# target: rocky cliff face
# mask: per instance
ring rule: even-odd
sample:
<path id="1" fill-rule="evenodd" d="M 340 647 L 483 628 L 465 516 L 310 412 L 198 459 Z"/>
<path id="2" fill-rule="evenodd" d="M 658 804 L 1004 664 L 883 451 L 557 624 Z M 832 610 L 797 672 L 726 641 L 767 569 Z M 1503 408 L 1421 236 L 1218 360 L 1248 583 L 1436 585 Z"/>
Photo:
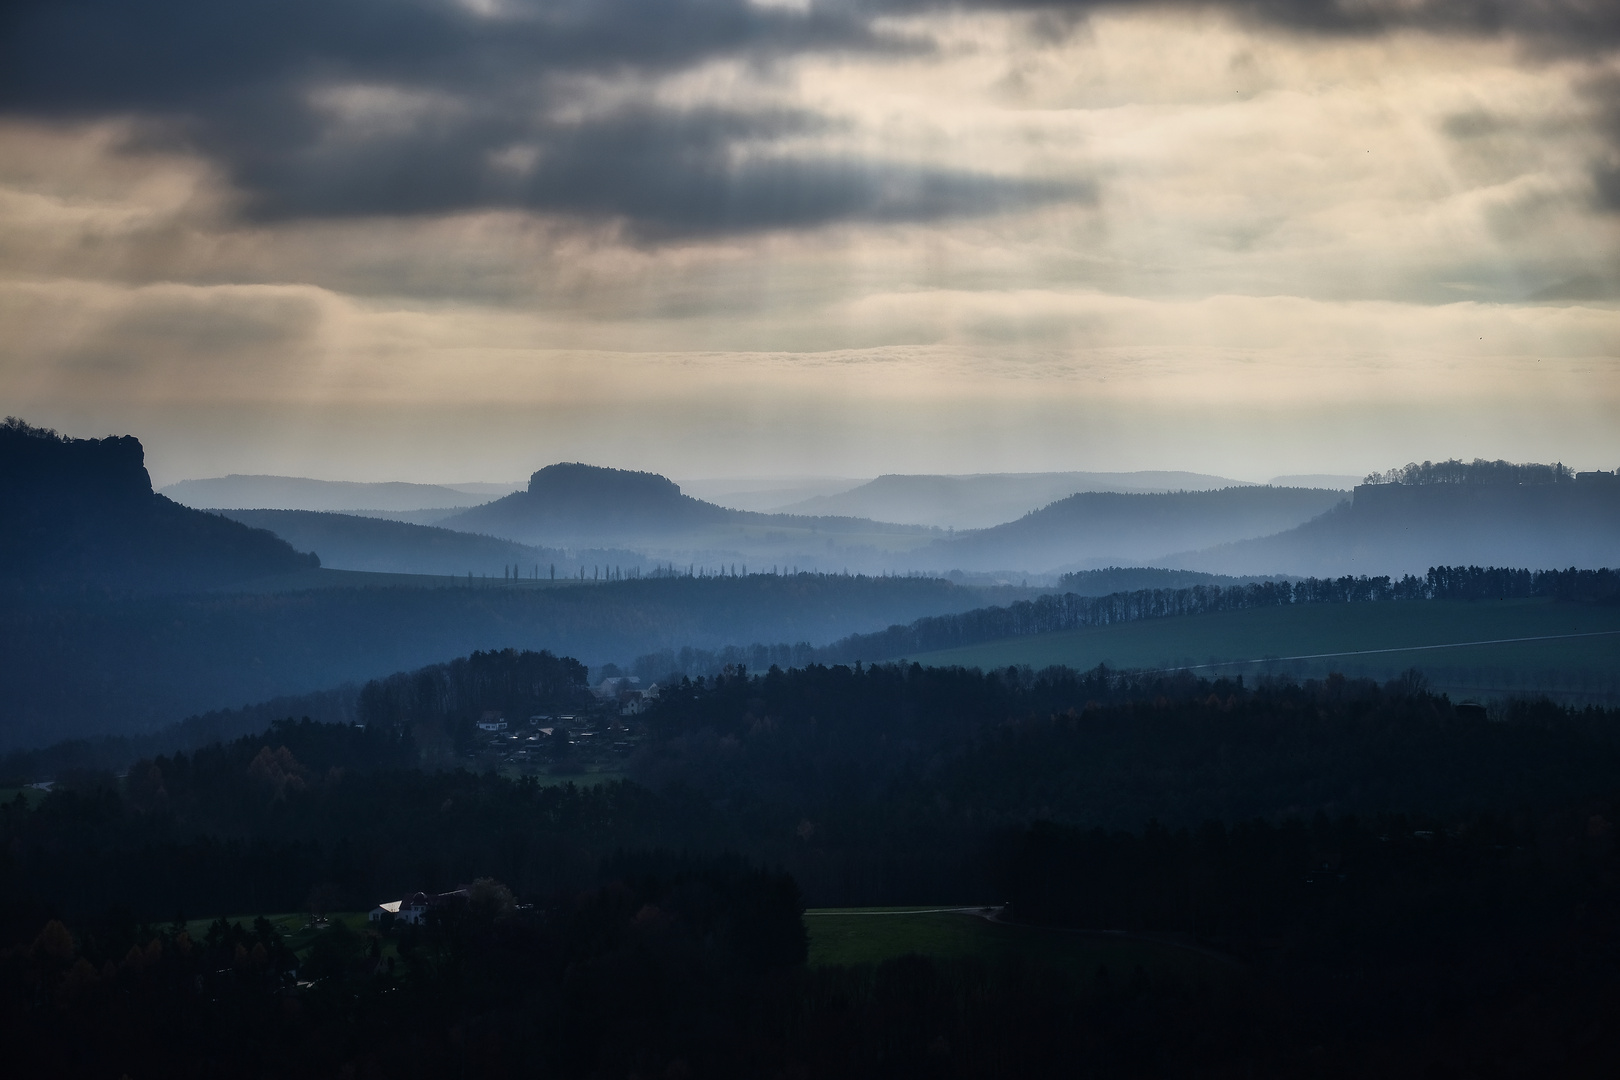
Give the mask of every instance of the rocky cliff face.
<path id="1" fill-rule="evenodd" d="M 55 589 L 87 586 L 145 592 L 183 591 L 216 587 L 235 581 L 290 572 L 319 565 L 316 556 L 300 554 L 273 535 L 218 516 L 185 508 L 153 492 L 140 441 L 130 436 L 72 440 L 13 420 L 0 426 L 0 582 L 12 589 Z"/>
<path id="2" fill-rule="evenodd" d="M 101 439 L 65 439 L 40 430 L 14 424 L 0 428 L 0 499 L 26 499 L 31 502 L 97 501 L 126 503 L 152 497 L 151 479 L 144 465 L 144 447 L 134 436 L 109 437 Z"/>

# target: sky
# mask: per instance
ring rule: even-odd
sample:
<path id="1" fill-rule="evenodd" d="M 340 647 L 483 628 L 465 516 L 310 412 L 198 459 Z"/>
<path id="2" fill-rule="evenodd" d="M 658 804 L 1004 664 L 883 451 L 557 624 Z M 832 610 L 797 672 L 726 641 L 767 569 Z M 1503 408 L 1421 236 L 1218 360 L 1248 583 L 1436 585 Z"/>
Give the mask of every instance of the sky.
<path id="1" fill-rule="evenodd" d="M 578 460 L 687 477 L 1180 468 L 1257 480 L 1283 473 L 1362 473 L 1432 457 L 1561 460 L 1578 468 L 1620 467 L 1620 1 L 1606 0 L 1270 0 L 1233 4 L 884 0 L 14 0 L 0 12 L 0 411 L 76 435 L 137 434 L 156 483 L 235 472 L 434 482 L 516 479 L 553 460 Z"/>

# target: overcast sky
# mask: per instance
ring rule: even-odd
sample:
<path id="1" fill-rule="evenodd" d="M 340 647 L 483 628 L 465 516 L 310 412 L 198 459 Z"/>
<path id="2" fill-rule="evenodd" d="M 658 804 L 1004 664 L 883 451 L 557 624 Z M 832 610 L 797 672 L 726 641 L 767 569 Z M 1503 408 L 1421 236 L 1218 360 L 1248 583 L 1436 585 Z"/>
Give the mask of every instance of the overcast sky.
<path id="1" fill-rule="evenodd" d="M 1280 473 L 1359 472 L 1454 455 L 1620 466 L 1620 4 L 1612 0 L 1271 0 L 1242 4 L 733 0 L 13 0 L 0 14 L 0 410 L 79 435 L 138 434 L 157 482 L 234 472 L 434 481 L 516 478 L 559 458 L 699 476 L 1175 468 L 1261 479 Z"/>

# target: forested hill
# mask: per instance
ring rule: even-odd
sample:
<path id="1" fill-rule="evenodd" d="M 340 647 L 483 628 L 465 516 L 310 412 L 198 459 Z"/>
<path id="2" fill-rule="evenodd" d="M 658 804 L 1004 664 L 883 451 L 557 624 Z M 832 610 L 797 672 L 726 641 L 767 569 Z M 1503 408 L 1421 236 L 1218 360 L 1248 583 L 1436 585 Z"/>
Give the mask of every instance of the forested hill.
<path id="1" fill-rule="evenodd" d="M 491 496 L 448 486 L 400 482 L 361 482 L 320 480 L 298 477 L 232 474 L 228 476 L 185 480 L 167 486 L 160 492 L 189 507 L 214 510 L 255 509 L 311 510 L 350 513 L 365 511 L 401 512 L 440 508 L 447 514 L 455 508 L 471 507 L 487 501 Z"/>
<path id="2" fill-rule="evenodd" d="M 850 516 L 963 530 L 988 528 L 1003 524 L 1078 492 L 1148 492 L 1197 491 L 1243 485 L 1240 481 L 1192 472 L 1140 471 L 1120 473 L 1076 472 L 955 475 L 921 475 L 887 474 L 842 493 L 818 496 L 779 508 L 785 513 Z"/>
<path id="3" fill-rule="evenodd" d="M 1246 486 L 1214 490 L 1157 493 L 1081 492 L 1000 526 L 941 541 L 917 553 L 919 565 L 943 568 L 969 567 L 1038 572 L 1086 568 L 1114 564 L 1137 565 L 1176 552 L 1274 533 L 1300 524 L 1332 508 L 1344 498 L 1343 492 L 1323 489 Z M 1269 565 L 1244 572 L 1256 574 L 1280 572 Z"/>
<path id="4" fill-rule="evenodd" d="M 644 561 L 639 554 L 621 549 L 564 550 L 533 546 L 495 537 L 357 515 L 303 510 L 224 510 L 224 516 L 274 533 L 299 548 L 319 551 L 324 567 L 385 573 L 461 576 L 467 574 L 505 578 L 510 568 L 517 566 L 519 579 L 548 578 L 554 569 L 558 577 L 575 577 L 583 567 L 589 574 L 600 566 L 638 566 Z"/>
<path id="5" fill-rule="evenodd" d="M 1313 604 L 1414 602 L 1542 597 L 1576 603 L 1620 604 L 1620 573 L 1610 569 L 1530 571 L 1524 568 L 1432 566 L 1425 576 L 1313 578 L 1294 580 L 1255 580 L 1223 587 L 1219 584 L 1142 588 L 1101 595 L 1082 591 L 1048 594 L 1006 605 L 925 617 L 875 633 L 860 633 L 819 648 L 778 643 L 645 655 L 635 661 L 636 673 L 659 678 L 672 671 L 688 675 L 713 673 L 727 667 L 759 670 L 771 665 L 794 667 L 893 660 L 1002 639 L 1179 616 Z M 1065 581 L 1083 580 L 1085 575 L 1068 575 Z M 1132 571 L 1115 569 L 1112 573 L 1124 576 Z"/>
<path id="6" fill-rule="evenodd" d="M 1322 517 L 1278 534 L 1182 554 L 1163 561 L 1165 565 L 1225 574 L 1264 573 L 1315 575 L 1422 573 L 1428 565 L 1456 564 L 1602 567 L 1620 565 L 1620 476 L 1606 472 L 1573 473 L 1561 466 L 1454 461 L 1410 466 L 1377 477 L 1355 489 L 1351 502 Z"/>
<path id="7" fill-rule="evenodd" d="M 15 590 L 88 586 L 142 592 L 189 591 L 319 566 L 317 556 L 301 553 L 270 533 L 183 506 L 153 492 L 140 441 L 130 436 L 74 440 L 9 417 L 0 428 L 0 584 Z"/>
<path id="8" fill-rule="evenodd" d="M 445 519 L 443 525 L 450 529 L 491 534 L 533 544 L 568 545 L 593 544 L 620 544 L 729 523 L 745 515 L 684 495 L 675 483 L 657 474 L 598 467 L 575 463 L 558 463 L 534 472 L 527 489 Z"/>
<path id="9" fill-rule="evenodd" d="M 661 475 L 566 463 L 547 466 L 532 475 L 528 489 L 440 520 L 443 528 L 492 535 L 531 545 L 576 548 L 634 548 L 657 552 L 650 562 L 696 560 L 700 566 L 733 560 L 759 565 L 777 563 L 827 569 L 855 567 L 871 571 L 892 570 L 907 560 L 880 555 L 871 545 L 881 537 L 903 550 L 925 544 L 936 529 L 847 517 L 807 517 L 729 509 L 682 494 L 679 486 Z"/>
<path id="10" fill-rule="evenodd" d="M 0 748 L 42 745 L 70 737 L 149 731 L 191 714 L 320 690 L 422 666 L 479 649 L 547 649 L 595 664 L 686 646 L 716 649 L 736 640 L 827 643 L 858 631 L 1029 597 L 1032 590 L 970 588 L 935 579 L 753 574 L 746 577 L 674 577 L 534 587 L 528 583 L 426 588 L 331 588 L 257 595 L 135 596 L 44 596 L 0 606 L 0 656 L 5 658 L 7 700 L 0 714 Z"/>

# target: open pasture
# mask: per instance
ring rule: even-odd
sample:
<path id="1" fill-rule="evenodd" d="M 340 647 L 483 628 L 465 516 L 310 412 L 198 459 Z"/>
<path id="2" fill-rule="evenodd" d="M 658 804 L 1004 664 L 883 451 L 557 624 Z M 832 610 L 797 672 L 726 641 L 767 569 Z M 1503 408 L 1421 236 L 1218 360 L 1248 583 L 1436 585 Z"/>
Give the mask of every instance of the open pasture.
<path id="1" fill-rule="evenodd" d="M 1100 932 L 1080 932 L 1004 923 L 984 917 L 991 909 L 939 909 L 865 908 L 857 909 L 810 909 L 804 916 L 810 943 L 809 963 L 813 966 L 874 964 L 910 954 L 945 960 L 976 958 L 989 962 L 1018 962 L 1058 968 L 1078 977 L 1094 978 L 1102 968 L 1119 977 L 1141 969 L 1151 974 L 1172 974 L 1182 978 L 1229 979 L 1237 968 L 1228 960 L 1190 946 L 1138 936 Z"/>
<path id="2" fill-rule="evenodd" d="M 1156 670 L 1188 668 L 1199 674 L 1320 676 L 1332 671 L 1384 680 L 1415 666 L 1437 687 L 1457 695 L 1490 697 L 1540 693 L 1566 700 L 1611 703 L 1620 699 L 1620 607 L 1535 600 L 1428 601 L 1302 605 L 1183 616 L 1011 638 L 908 657 L 925 665 L 960 665 L 985 669 L 1026 664 L 1037 669 L 1056 664 L 1082 670 L 1098 666 Z"/>

